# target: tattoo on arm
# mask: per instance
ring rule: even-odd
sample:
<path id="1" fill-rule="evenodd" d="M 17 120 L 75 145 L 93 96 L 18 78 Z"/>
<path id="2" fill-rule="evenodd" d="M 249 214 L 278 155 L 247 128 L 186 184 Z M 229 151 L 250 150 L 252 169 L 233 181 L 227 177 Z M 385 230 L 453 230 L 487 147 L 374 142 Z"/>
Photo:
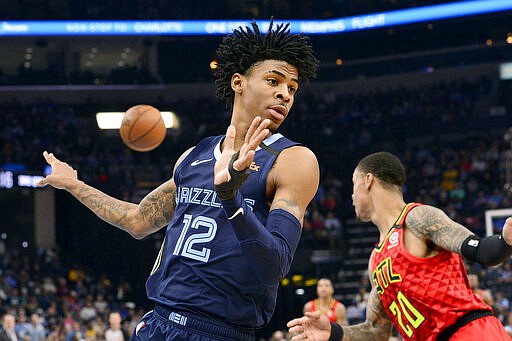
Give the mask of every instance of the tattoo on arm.
<path id="1" fill-rule="evenodd" d="M 136 205 L 132 203 L 122 201 L 109 196 L 106 194 L 90 186 L 84 184 L 84 186 L 75 191 L 70 192 L 83 204 L 95 213 L 98 217 L 115 226 L 122 228 L 127 219 L 129 212 L 135 209 Z"/>
<path id="2" fill-rule="evenodd" d="M 154 228 L 158 229 L 170 222 L 174 214 L 176 206 L 176 191 L 175 186 L 171 185 L 169 180 L 168 181 L 151 192 L 143 199 L 139 205 L 139 210 L 144 220 L 149 221 Z"/>
<path id="3" fill-rule="evenodd" d="M 287 211 L 294 215 L 301 222 L 302 222 L 304 213 L 301 209 L 299 204 L 295 200 L 289 199 L 281 198 L 272 202 L 270 210 L 277 209 L 282 209 Z"/>
<path id="4" fill-rule="evenodd" d="M 121 229 L 130 230 L 137 220 L 136 216 L 137 206 L 136 204 L 120 200 L 112 197 L 88 185 L 84 185 L 71 192 L 79 201 L 95 213 L 101 219 Z M 144 221 L 148 222 L 156 229 L 160 228 L 170 221 L 174 213 L 176 202 L 176 193 L 175 186 L 168 181 L 160 186 L 145 197 L 138 206 L 140 217 Z"/>
<path id="5" fill-rule="evenodd" d="M 473 233 L 465 227 L 449 218 L 442 210 L 434 207 L 425 205 L 416 207 L 410 211 L 406 218 L 406 226 L 413 234 L 419 238 L 431 240 L 433 243 L 442 248 L 457 253 L 461 254 L 461 247 L 464 240 Z"/>
<path id="6" fill-rule="evenodd" d="M 366 321 L 362 323 L 344 328 L 344 336 L 343 340 L 348 341 L 388 341 L 391 334 L 392 323 L 387 315 L 375 288 L 373 288 L 369 296 L 366 309 L 367 308 Z"/>

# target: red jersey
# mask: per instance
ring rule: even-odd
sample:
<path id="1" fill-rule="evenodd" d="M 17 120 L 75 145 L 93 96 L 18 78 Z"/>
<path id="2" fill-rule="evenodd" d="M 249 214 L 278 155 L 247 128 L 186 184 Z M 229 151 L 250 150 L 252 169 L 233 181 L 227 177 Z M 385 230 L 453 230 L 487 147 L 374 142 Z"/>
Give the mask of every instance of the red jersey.
<path id="1" fill-rule="evenodd" d="M 339 304 L 341 304 L 338 300 L 334 299 L 333 298 L 333 302 L 329 308 L 325 313 L 331 322 L 336 322 L 336 319 L 335 310 Z M 317 310 L 316 304 L 317 300 L 313 300 L 310 302 L 312 302 L 310 310 L 310 312 L 313 312 Z"/>
<path id="2" fill-rule="evenodd" d="M 412 203 L 406 205 L 395 224 L 390 230 L 382 243 L 373 250 L 370 260 L 370 266 L 373 281 L 387 314 L 405 340 L 436 340 L 439 333 L 456 322 L 458 318 L 473 310 L 493 310 L 476 296 L 470 286 L 461 256 L 448 250 L 442 250 L 436 256 L 428 258 L 419 258 L 412 255 L 406 250 L 403 240 L 404 225 L 406 216 L 411 209 L 422 204 Z"/>

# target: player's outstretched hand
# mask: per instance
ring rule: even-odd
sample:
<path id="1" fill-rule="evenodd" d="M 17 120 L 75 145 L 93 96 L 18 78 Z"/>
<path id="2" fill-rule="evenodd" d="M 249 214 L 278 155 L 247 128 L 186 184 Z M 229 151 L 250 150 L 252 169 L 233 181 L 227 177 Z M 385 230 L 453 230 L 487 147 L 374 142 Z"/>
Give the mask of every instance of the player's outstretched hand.
<path id="1" fill-rule="evenodd" d="M 512 246 L 512 217 L 508 217 L 505 222 L 502 230 L 502 234 L 505 241 L 508 245 Z"/>
<path id="2" fill-rule="evenodd" d="M 67 186 L 78 180 L 77 171 L 70 166 L 66 163 L 59 160 L 51 153 L 44 151 L 43 155 L 46 161 L 51 167 L 52 170 L 51 173 L 37 183 L 38 186 L 50 185 L 56 188 L 61 189 L 67 189 Z"/>
<path id="3" fill-rule="evenodd" d="M 306 312 L 305 316 L 291 320 L 287 324 L 289 331 L 292 336 L 292 340 L 328 341 L 329 340 L 331 329 L 330 320 L 320 311 L 318 310 L 314 312 Z"/>
<path id="4" fill-rule="evenodd" d="M 253 120 L 247 132 L 242 146 L 239 152 L 238 158 L 234 161 L 233 166 L 235 170 L 240 171 L 247 169 L 251 164 L 254 159 L 255 150 L 259 145 L 269 134 L 268 127 L 270 123 L 269 119 L 261 120 L 261 117 L 257 116 Z M 215 186 L 229 181 L 230 179 L 228 168 L 229 163 L 232 157 L 235 152 L 234 147 L 235 145 L 236 129 L 233 125 L 230 125 L 227 130 L 222 152 L 221 156 L 215 165 L 214 172 L 215 176 L 214 181 Z"/>

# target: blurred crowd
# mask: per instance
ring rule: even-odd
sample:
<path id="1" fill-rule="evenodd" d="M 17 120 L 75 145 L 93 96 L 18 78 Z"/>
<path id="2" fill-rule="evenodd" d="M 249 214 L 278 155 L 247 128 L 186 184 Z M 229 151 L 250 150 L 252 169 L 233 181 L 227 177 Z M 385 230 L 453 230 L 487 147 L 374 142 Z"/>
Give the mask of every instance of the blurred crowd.
<path id="1" fill-rule="evenodd" d="M 52 249 L 40 249 L 35 257 L 25 256 L 17 249 L 4 249 L 0 258 L 0 303 L 3 329 L 13 331 L 17 338 L 4 339 L 0 336 L 1 341 L 39 341 L 46 340 L 59 341 L 104 340 L 111 341 L 128 340 L 138 321 L 145 312 L 131 300 L 131 286 L 129 282 L 119 280 L 102 274 L 84 271 L 79 265 L 63 266 L 61 259 Z"/>
<path id="2" fill-rule="evenodd" d="M 345 93 L 332 87 L 319 92 L 304 91 L 300 94 L 292 113 L 282 127 L 283 134 L 303 143 L 316 153 L 321 167 L 321 185 L 307 212 L 299 250 L 344 250 L 347 243 L 346 222 L 354 217 L 351 201 L 351 175 L 356 162 L 371 151 L 387 150 L 397 154 L 406 166 L 408 178 L 404 189 L 406 200 L 435 205 L 479 235 L 485 235 L 484 212 L 489 209 L 512 208 L 512 196 L 503 187 L 509 180 L 507 171 L 512 157 L 510 142 L 502 139 L 510 124 L 508 103 L 503 101 L 502 85 L 496 80 L 481 78 L 477 80 L 442 81 L 418 87 L 389 88 L 368 93 Z M 46 100 L 23 104 L 15 100 L 0 102 L 0 170 L 10 167 L 21 167 L 27 170 L 42 170 L 44 166 L 41 151 L 49 150 L 78 169 L 81 179 L 122 199 L 137 201 L 151 188 L 169 178 L 178 155 L 204 136 L 224 133 L 228 117 L 224 104 L 210 98 L 200 101 L 181 100 L 170 103 L 157 103 L 182 113 L 182 128 L 169 134 L 163 145 L 149 153 L 132 152 L 121 144 L 118 135 L 98 131 L 91 114 L 103 103 L 64 104 Z M 0 258 L 0 307 L 15 316 L 19 339 L 34 340 L 102 340 L 109 325 L 109 314 L 115 312 L 120 313 L 125 340 L 134 328 L 134 324 L 144 311 L 130 296 L 130 284 L 116 278 L 86 271 L 71 263 L 61 265 L 58 254 L 49 250 L 38 250 L 37 259 L 24 258 L 7 248 Z M 492 304 L 500 320 L 511 329 L 512 271 L 510 260 L 499 267 L 483 268 L 468 263 L 468 271 L 477 275 L 480 289 L 489 290 L 493 298 Z M 360 289 L 345 302 L 350 323 L 356 323 L 364 319 L 369 282 L 367 277 L 361 279 Z M 286 332 L 278 331 L 270 340 L 286 340 Z M 38 338 L 36 330 L 44 330 L 44 337 Z M 335 280 L 337 273 L 323 274 Z"/>

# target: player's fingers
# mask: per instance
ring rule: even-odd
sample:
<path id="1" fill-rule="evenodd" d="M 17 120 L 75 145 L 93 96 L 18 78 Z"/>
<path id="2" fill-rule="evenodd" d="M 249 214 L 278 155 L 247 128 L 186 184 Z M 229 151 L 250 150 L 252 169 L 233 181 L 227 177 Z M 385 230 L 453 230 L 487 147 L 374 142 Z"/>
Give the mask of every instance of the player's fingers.
<path id="1" fill-rule="evenodd" d="M 319 310 L 317 310 L 313 312 L 306 312 L 305 315 L 306 317 L 310 317 L 309 318 L 318 320 L 321 316 L 321 311 Z"/>
<path id="2" fill-rule="evenodd" d="M 47 179 L 46 177 L 42 179 L 36 183 L 36 185 L 42 187 L 47 185 L 48 183 Z"/>
<path id="3" fill-rule="evenodd" d="M 231 125 L 227 128 L 226 135 L 224 142 L 223 151 L 226 150 L 233 150 L 234 148 L 235 139 L 236 133 L 236 128 L 232 125 Z"/>
<path id="4" fill-rule="evenodd" d="M 256 116 L 251 123 L 247 132 L 244 140 L 246 145 L 247 144 L 248 144 L 252 136 L 255 132 L 260 124 L 261 120 L 261 118 L 260 116 Z"/>
<path id="5" fill-rule="evenodd" d="M 61 161 L 55 157 L 53 153 L 49 153 L 46 151 L 43 152 L 43 157 L 44 157 L 47 163 L 51 165 L 56 162 L 57 162 Z"/>
<path id="6" fill-rule="evenodd" d="M 306 335 L 303 333 L 299 333 L 295 335 L 292 333 L 290 334 L 294 335 L 291 340 L 302 340 L 307 339 Z"/>
<path id="7" fill-rule="evenodd" d="M 255 151 L 253 150 L 249 150 L 251 151 L 248 151 L 242 155 L 242 153 L 240 153 L 238 159 L 234 161 L 233 166 L 235 170 L 240 171 L 249 167 L 251 163 L 254 158 Z"/>
<path id="8" fill-rule="evenodd" d="M 290 320 L 287 324 L 287 327 L 290 328 L 292 328 L 299 324 L 299 318 L 295 318 L 297 319 Z"/>
<path id="9" fill-rule="evenodd" d="M 242 148 L 241 153 L 245 152 L 249 150 L 256 150 L 257 147 L 267 138 L 270 133 L 270 129 L 269 131 L 268 126 L 270 124 L 270 120 L 266 119 L 262 121 L 261 122 L 251 134 L 250 139 L 246 142 Z M 246 139 L 246 141 L 248 136 L 247 134 Z"/>
<path id="10" fill-rule="evenodd" d="M 249 147 L 251 150 L 255 150 L 266 138 L 269 134 L 271 132 L 267 129 L 262 129 L 264 130 L 259 131 L 257 135 L 250 141 L 249 146 Z"/>
<path id="11" fill-rule="evenodd" d="M 296 326 L 291 327 L 290 326 L 288 330 L 291 335 L 295 335 L 300 334 L 302 329 L 300 325 L 296 325 Z"/>

